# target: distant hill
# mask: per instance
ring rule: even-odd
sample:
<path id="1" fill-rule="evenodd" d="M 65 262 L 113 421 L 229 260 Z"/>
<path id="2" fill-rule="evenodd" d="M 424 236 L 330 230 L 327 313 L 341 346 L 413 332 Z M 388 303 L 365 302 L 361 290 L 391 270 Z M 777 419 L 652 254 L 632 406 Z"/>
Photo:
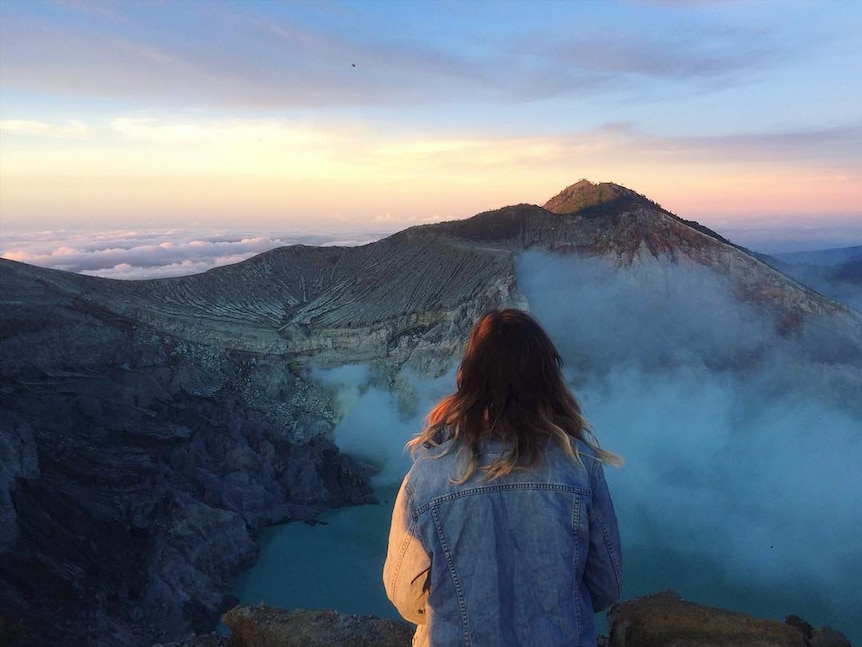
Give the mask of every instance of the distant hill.
<path id="1" fill-rule="evenodd" d="M 801 265 L 799 264 L 818 266 L 838 266 L 862 262 L 862 245 L 858 246 L 853 246 L 811 251 L 787 253 L 773 254 L 772 257 L 790 265 Z"/>
<path id="2" fill-rule="evenodd" d="M 857 312 L 862 312 L 862 245 L 842 248 L 768 255 L 758 254 L 759 258 L 771 266 L 801 283 L 834 300 L 853 307 Z"/>

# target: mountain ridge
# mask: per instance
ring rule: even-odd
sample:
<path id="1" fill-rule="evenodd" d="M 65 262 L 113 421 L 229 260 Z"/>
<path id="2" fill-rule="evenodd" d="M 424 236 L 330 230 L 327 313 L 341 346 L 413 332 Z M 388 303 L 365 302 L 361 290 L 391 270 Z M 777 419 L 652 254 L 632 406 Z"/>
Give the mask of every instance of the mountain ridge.
<path id="1" fill-rule="evenodd" d="M 787 278 L 747 252 L 700 225 L 693 226 L 631 190 L 612 184 L 594 184 L 582 179 L 545 204 L 562 208 L 580 191 L 588 194 L 581 205 L 587 212 L 558 213 L 535 205 L 521 204 L 484 212 L 467 219 L 410 227 L 381 240 L 357 247 L 319 247 L 298 245 L 271 250 L 240 263 L 185 277 L 136 281 L 115 281 L 39 273 L 39 280 L 56 285 L 66 296 L 106 310 L 115 316 L 138 320 L 189 340 L 207 340 L 245 351 L 292 354 L 299 363 L 312 356 L 327 365 L 327 350 L 348 353 L 355 362 L 374 358 L 409 330 L 441 324 L 446 313 L 469 301 L 491 308 L 501 294 L 511 295 L 500 303 L 519 304 L 512 259 L 524 249 L 543 248 L 556 253 L 576 253 L 607 258 L 623 267 L 638 259 L 662 257 L 711 267 L 731 278 L 743 298 L 775 305 L 790 322 L 790 310 L 818 313 L 841 311 L 844 307 Z M 311 341 L 305 333 L 310 326 L 330 332 Z M 619 196 L 634 202 L 619 210 Z M 400 277 L 396 287 L 387 285 L 391 275 Z M 608 213 L 595 213 L 595 207 L 608 208 Z M 6 260 L 0 270 L 10 267 Z"/>

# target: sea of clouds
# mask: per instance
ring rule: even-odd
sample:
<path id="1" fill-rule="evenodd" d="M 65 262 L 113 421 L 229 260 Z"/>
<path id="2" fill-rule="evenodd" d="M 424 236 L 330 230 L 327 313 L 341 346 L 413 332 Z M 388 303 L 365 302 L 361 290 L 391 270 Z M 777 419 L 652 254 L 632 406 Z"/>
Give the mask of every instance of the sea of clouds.
<path id="1" fill-rule="evenodd" d="M 795 612 L 816 625 L 835 625 L 857 641 L 862 637 L 859 530 L 862 526 L 862 351 L 849 337 L 835 336 L 826 323 L 814 321 L 792 338 L 778 336 L 773 319 L 759 306 L 738 301 L 726 279 L 706 269 L 656 262 L 620 269 L 599 261 L 527 251 L 517 264 L 518 286 L 564 356 L 568 382 L 581 401 L 602 445 L 624 456 L 624 468 L 607 470 L 621 525 L 626 559 L 626 598 L 670 588 L 695 601 L 780 619 Z M 344 415 L 336 430 L 336 440 L 343 450 L 376 464 L 381 470 L 375 481 L 381 492 L 391 493 L 411 464 L 402 447 L 423 426 L 422 414 L 454 387 L 454 365 L 449 373 L 435 380 L 406 375 L 416 393 L 416 410 L 404 415 L 392 393 L 376 383 L 369 367 L 348 366 L 315 373 L 315 377 L 337 389 Z M 384 504 L 375 521 L 380 528 L 367 549 L 371 562 L 384 547 L 389 508 Z M 338 551 L 339 537 L 332 537 L 329 550 Z"/>
<path id="2" fill-rule="evenodd" d="M 364 244 L 381 238 L 387 233 L 363 231 L 324 234 L 297 232 L 287 233 L 262 233 L 243 230 L 202 231 L 194 229 L 177 228 L 173 229 L 120 230 L 98 232 L 60 231 L 5 233 L 0 238 L 0 257 L 43 267 L 114 279 L 145 279 L 184 276 L 203 272 L 216 267 L 240 262 L 258 254 L 278 247 L 297 244 L 320 246 L 344 245 L 349 246 Z"/>
<path id="3" fill-rule="evenodd" d="M 43 267 L 108 278 L 133 280 L 184 276 L 203 272 L 215 267 L 236 263 L 276 247 L 297 244 L 320 246 L 356 246 L 376 241 L 409 224 L 409 220 L 393 218 L 388 215 L 376 218 L 374 227 L 352 229 L 341 228 L 337 231 L 275 231 L 254 227 L 242 229 L 206 229 L 194 227 L 122 229 L 100 231 L 68 230 L 26 231 L 0 231 L 0 257 Z M 784 224 L 778 231 L 775 227 L 722 227 L 721 233 L 737 243 L 757 251 L 766 253 L 839 248 L 862 241 L 862 226 L 854 225 L 823 227 L 795 227 Z"/>

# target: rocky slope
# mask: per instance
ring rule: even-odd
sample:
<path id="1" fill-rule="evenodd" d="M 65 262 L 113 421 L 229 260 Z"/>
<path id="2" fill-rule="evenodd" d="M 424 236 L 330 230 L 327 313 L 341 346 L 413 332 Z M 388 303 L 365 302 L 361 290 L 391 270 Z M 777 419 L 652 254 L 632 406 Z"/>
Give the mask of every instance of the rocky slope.
<path id="1" fill-rule="evenodd" d="M 542 207 L 521 204 L 458 221 L 412 228 L 373 244 L 354 248 L 289 247 L 271 251 L 239 264 L 184 278 L 126 282 L 102 280 L 0 260 L 0 625 L 27 634 L 27 645 L 142 645 L 208 628 L 230 603 L 227 593 L 235 576 L 255 560 L 255 532 L 265 524 L 311 517 L 324 507 L 368 501 L 368 467 L 340 454 L 329 437 L 340 414 L 333 393 L 310 378 L 310 367 L 370 362 L 381 385 L 394 390 L 410 388 L 400 381 L 404 367 L 426 376 L 441 375 L 453 362 L 472 323 L 488 307 L 529 306 L 517 285 L 515 264 L 524 249 L 599 256 L 619 266 L 655 261 L 707 267 L 727 278 L 739 298 L 763 308 L 783 337 L 798 335 L 812 319 L 825 325 L 851 370 L 862 368 L 862 326 L 858 315 L 787 278 L 706 229 L 680 219 L 624 187 L 579 182 Z"/>

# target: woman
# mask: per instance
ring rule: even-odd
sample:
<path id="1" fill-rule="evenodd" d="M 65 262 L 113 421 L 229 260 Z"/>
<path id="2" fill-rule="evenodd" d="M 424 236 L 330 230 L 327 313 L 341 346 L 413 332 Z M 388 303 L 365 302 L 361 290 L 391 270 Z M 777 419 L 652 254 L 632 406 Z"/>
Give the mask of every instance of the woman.
<path id="1" fill-rule="evenodd" d="M 544 331 L 530 315 L 515 309 L 487 312 L 472 329 L 458 373 L 456 392 L 442 399 L 429 414 L 427 428 L 409 443 L 415 464 L 405 478 L 395 503 L 383 576 L 387 595 L 405 619 L 418 625 L 413 645 L 490 647 L 516 645 L 541 647 L 595 645 L 594 615 L 620 598 L 621 553 L 616 519 L 601 464 L 621 465 L 621 458 L 599 447 L 561 375 L 561 357 Z"/>

